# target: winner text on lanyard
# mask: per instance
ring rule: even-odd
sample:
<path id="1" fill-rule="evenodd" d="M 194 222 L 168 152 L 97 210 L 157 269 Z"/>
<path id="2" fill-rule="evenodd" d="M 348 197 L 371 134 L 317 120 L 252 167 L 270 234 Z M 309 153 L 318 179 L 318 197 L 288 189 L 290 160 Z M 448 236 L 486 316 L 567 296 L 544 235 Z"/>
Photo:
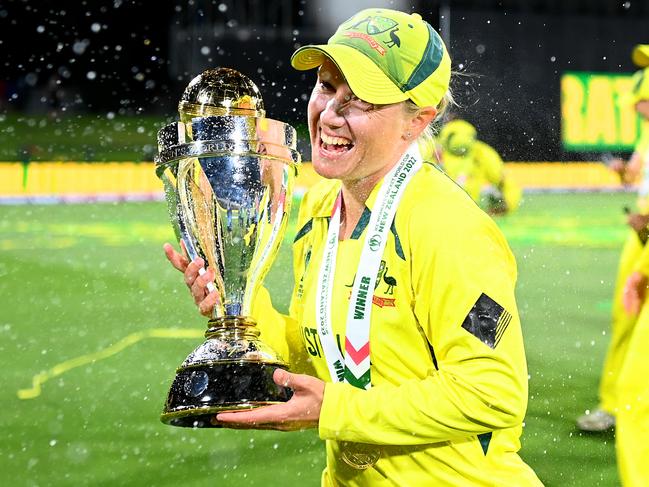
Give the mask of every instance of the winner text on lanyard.
<path id="1" fill-rule="evenodd" d="M 341 194 L 337 197 L 332 213 L 322 262 L 319 274 L 316 299 L 316 316 L 318 332 L 332 381 L 337 382 L 345 381 L 358 388 L 367 389 L 371 388 L 370 365 L 370 319 L 372 308 L 372 298 L 378 271 L 390 228 L 394 219 L 397 207 L 408 183 L 422 165 L 422 159 L 416 143 L 413 143 L 395 166 L 385 177 L 379 189 L 367 228 L 359 263 L 354 281 L 346 322 L 345 356 L 344 359 L 336 344 L 331 321 L 331 304 L 339 236 L 340 218 Z"/>

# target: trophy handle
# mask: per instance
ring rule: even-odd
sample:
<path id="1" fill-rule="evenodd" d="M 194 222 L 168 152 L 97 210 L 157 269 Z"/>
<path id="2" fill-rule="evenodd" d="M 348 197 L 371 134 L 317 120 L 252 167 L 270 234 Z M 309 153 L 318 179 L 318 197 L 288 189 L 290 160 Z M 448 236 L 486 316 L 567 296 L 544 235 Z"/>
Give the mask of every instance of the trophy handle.
<path id="1" fill-rule="evenodd" d="M 181 160 L 178 170 L 178 193 L 180 205 L 180 210 L 186 230 L 185 236 L 190 243 L 188 247 L 194 247 L 196 253 L 200 252 L 204 256 L 209 266 L 216 270 L 215 275 L 215 283 L 208 283 L 208 291 L 219 290 L 219 299 L 214 308 L 212 315 L 213 319 L 224 315 L 223 302 L 223 291 L 224 287 L 217 259 L 212 248 L 204 248 L 200 245 L 201 237 L 207 241 L 211 238 L 214 231 L 214 218 L 218 218 L 218 211 L 214 211 L 205 196 L 204 191 L 212 192 L 211 188 L 203 173 L 197 158 L 188 158 Z M 200 269 L 198 274 L 202 275 L 207 271 Z M 217 249 L 223 248 L 217 243 Z M 216 200 L 211 197 L 212 203 Z"/>
<path id="2" fill-rule="evenodd" d="M 287 195 L 292 194 L 292 188 L 288 186 L 292 181 L 287 172 L 294 168 L 277 161 L 267 160 L 262 160 L 261 163 L 269 174 L 265 181 L 266 187 L 260 206 L 261 210 L 258 217 L 257 242 L 247 279 L 242 309 L 243 315 L 249 315 L 251 310 L 254 299 L 279 249 L 284 234 L 283 229 L 287 223 L 290 212 L 291 200 Z M 273 175 L 273 168 L 281 168 L 279 179 Z"/>
<path id="3" fill-rule="evenodd" d="M 187 231 L 187 228 L 177 191 L 177 175 L 178 165 L 174 164 L 166 167 L 159 175 L 163 183 L 165 198 L 170 219 L 177 241 L 183 245 L 188 257 L 191 262 L 198 257 L 204 258 L 195 247 L 190 236 Z M 213 282 L 208 282 L 206 287 L 210 293 L 216 289 Z M 206 273 L 206 269 L 202 266 L 198 271 L 201 276 Z"/>

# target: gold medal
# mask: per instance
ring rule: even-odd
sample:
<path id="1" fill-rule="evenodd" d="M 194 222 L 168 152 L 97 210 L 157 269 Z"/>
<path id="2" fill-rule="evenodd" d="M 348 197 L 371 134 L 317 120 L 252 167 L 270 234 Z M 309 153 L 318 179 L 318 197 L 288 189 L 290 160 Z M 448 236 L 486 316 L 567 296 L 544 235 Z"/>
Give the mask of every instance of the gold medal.
<path id="1" fill-rule="evenodd" d="M 361 470 L 365 470 L 376 464 L 380 457 L 381 453 L 378 445 L 374 445 L 344 441 L 339 443 L 341 452 L 341 457 L 346 464 L 355 469 Z"/>

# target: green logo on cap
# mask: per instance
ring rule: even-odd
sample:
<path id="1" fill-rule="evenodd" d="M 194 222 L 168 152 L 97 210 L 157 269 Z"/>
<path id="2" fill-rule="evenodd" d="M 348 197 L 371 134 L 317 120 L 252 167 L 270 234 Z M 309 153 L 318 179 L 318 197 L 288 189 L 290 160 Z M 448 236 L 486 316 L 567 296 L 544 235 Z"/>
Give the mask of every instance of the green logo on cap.
<path id="1" fill-rule="evenodd" d="M 345 28 L 348 31 L 344 35 L 355 38 L 360 38 L 364 40 L 375 50 L 383 56 L 386 51 L 383 47 L 379 45 L 374 37 L 389 31 L 389 40 L 380 39 L 383 44 L 389 48 L 395 46 L 400 47 L 401 41 L 396 33 L 399 29 L 398 24 L 395 20 L 379 16 L 368 16 Z M 356 31 L 361 31 L 364 24 L 365 32 L 353 32 Z"/>

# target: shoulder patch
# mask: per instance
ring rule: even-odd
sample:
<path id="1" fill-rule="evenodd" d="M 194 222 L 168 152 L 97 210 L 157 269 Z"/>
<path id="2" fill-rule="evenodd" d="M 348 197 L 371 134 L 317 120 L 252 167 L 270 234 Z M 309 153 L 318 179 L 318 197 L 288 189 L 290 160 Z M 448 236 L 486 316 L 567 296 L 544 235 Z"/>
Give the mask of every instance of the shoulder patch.
<path id="1" fill-rule="evenodd" d="M 462 327 L 488 346 L 493 349 L 497 346 L 502 336 L 509 324 L 512 318 L 511 314 L 500 305 L 484 293 L 482 293 L 464 320 Z"/>

